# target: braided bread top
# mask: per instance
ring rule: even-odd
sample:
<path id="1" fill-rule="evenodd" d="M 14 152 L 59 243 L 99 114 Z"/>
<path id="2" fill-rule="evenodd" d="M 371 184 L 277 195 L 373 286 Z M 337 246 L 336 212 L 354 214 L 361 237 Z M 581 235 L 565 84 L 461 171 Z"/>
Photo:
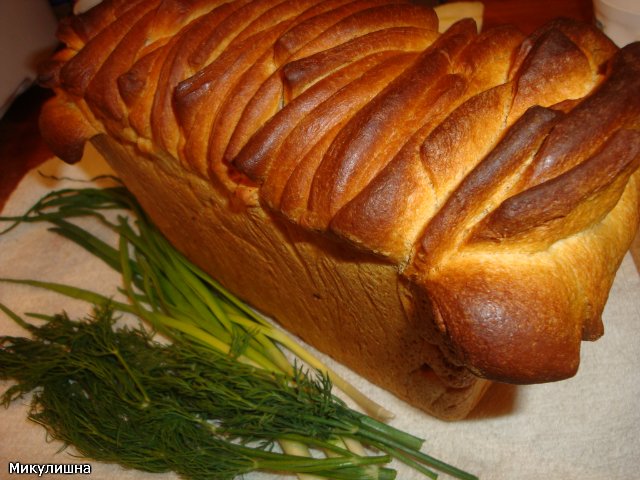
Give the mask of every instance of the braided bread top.
<path id="1" fill-rule="evenodd" d="M 597 264 L 616 264 L 624 245 L 608 250 L 601 244 L 633 216 L 610 213 L 634 202 L 630 190 L 640 157 L 640 44 L 620 49 L 596 29 L 564 18 L 551 22 L 528 37 L 508 25 L 478 33 L 473 20 L 462 20 L 440 34 L 434 10 L 405 0 L 106 0 L 90 11 L 61 23 L 58 36 L 66 45 L 43 69 L 39 80 L 57 91 L 57 102 L 44 108 L 41 130 L 57 155 L 70 162 L 79 160 L 85 140 L 104 132 L 147 153 L 167 155 L 249 207 L 261 206 L 305 228 L 330 234 L 396 265 L 403 275 L 426 288 L 444 338 L 442 346 L 481 375 L 513 381 L 537 381 L 570 375 L 577 361 L 560 368 L 560 359 L 540 368 L 542 353 L 556 349 L 574 354 L 580 339 L 601 335 L 599 316 L 607 296 L 594 283 L 610 284 L 614 269 L 602 266 L 592 283 L 581 278 L 575 263 L 596 254 Z M 575 288 L 562 291 L 571 301 L 532 295 L 523 272 L 532 271 L 531 283 L 544 283 L 549 272 Z M 530 353 L 539 363 L 507 368 L 534 338 L 545 347 Z M 507 352 L 495 361 L 486 359 L 491 341 Z M 552 306 L 534 323 L 535 309 L 545 302 Z M 511 296 L 514 278 L 522 280 L 522 295 Z M 575 250 L 589 245 L 593 254 L 566 253 L 569 244 Z"/>

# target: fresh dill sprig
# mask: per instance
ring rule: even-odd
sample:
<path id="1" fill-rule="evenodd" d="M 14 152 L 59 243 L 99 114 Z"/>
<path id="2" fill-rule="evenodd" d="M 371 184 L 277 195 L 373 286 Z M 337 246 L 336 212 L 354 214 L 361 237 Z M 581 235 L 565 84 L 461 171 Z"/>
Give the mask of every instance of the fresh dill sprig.
<path id="1" fill-rule="evenodd" d="M 389 455 L 360 457 L 342 449 L 338 457 L 324 459 L 297 457 L 271 451 L 272 444 L 281 436 L 314 438 L 318 445 L 337 450 L 329 441 L 342 431 L 358 429 L 358 417 L 331 395 L 325 378 L 312 379 L 309 375 L 300 375 L 294 383 L 286 377 L 254 368 L 190 343 L 159 344 L 142 328 L 115 328 L 111 308 L 100 308 L 89 321 L 72 321 L 65 315 L 52 316 L 42 327 L 28 326 L 32 338 L 0 337 L 0 378 L 17 381 L 1 398 L 5 405 L 34 390 L 30 418 L 46 427 L 53 438 L 74 446 L 82 455 L 101 461 L 116 462 L 125 467 L 154 472 L 173 471 L 188 479 L 229 479 L 256 470 L 314 473 L 340 479 L 394 478 L 395 472 L 379 468 L 376 478 L 366 466 L 389 463 Z"/>

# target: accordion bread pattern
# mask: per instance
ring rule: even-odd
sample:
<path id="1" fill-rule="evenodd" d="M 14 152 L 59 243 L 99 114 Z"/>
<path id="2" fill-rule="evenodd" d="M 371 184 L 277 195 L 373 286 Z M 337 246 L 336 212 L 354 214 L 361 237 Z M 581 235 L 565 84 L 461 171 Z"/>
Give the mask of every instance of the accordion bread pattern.
<path id="1" fill-rule="evenodd" d="M 80 160 L 87 140 L 95 144 L 165 234 L 184 253 L 243 298 L 311 344 L 410 403 L 440 418 L 457 419 L 469 414 L 491 380 L 518 383 L 548 382 L 573 376 L 578 368 L 581 342 L 603 335 L 601 315 L 614 276 L 638 226 L 640 139 L 640 43 L 620 49 L 593 27 L 560 18 L 527 37 L 508 25 L 479 33 L 473 20 L 461 20 L 440 34 L 435 11 L 408 1 L 370 0 L 106 0 L 90 11 L 62 22 L 57 36 L 66 45 L 42 68 L 39 81 L 57 93 L 42 111 L 41 132 L 57 155 L 70 163 Z"/>

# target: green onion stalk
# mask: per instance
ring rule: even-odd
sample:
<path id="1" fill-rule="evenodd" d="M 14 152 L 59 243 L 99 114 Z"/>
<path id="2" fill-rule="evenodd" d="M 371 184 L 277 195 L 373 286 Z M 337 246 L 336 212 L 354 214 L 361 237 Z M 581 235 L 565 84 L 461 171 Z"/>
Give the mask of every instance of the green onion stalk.
<path id="1" fill-rule="evenodd" d="M 316 436 L 302 433 L 262 438 L 271 441 L 278 441 L 285 451 L 294 452 L 293 458 L 301 458 L 299 454 L 308 454 L 307 447 L 321 448 L 327 455 L 326 461 L 350 458 L 366 458 L 362 442 L 386 454 L 374 459 L 365 470 L 386 479 L 390 469 L 377 468 L 376 462 L 388 461 L 391 456 L 432 478 L 437 476 L 427 465 L 461 479 L 476 477 L 420 452 L 422 440 L 382 423 L 392 417 L 391 413 L 365 396 L 292 339 L 232 294 L 218 282 L 179 253 L 156 228 L 127 189 L 118 183 L 112 187 L 57 190 L 47 194 L 23 215 L 15 217 L 0 217 L 2 221 L 13 222 L 4 232 L 11 230 L 21 223 L 48 222 L 52 231 L 72 241 L 93 254 L 121 274 L 123 281 L 121 289 L 128 301 L 121 302 L 89 290 L 56 283 L 21 279 L 0 279 L 1 281 L 25 284 L 46 289 L 96 305 L 109 305 L 109 311 L 132 314 L 146 321 L 156 331 L 170 339 L 172 343 L 202 354 L 207 351 L 217 361 L 230 358 L 256 374 L 288 379 L 286 383 L 298 386 L 300 393 L 310 388 L 308 376 L 299 367 L 296 360 L 290 361 L 283 351 L 287 350 L 321 376 L 324 390 L 336 386 L 361 407 L 366 414 L 349 413 L 356 419 L 358 435 L 353 434 L 353 425 L 347 429 L 327 417 L 327 425 L 334 433 L 325 435 L 323 442 L 310 442 Z M 114 247 L 72 221 L 84 217 L 93 217 L 117 234 L 118 245 Z M 310 468 L 290 471 L 330 478 L 348 478 L 328 475 L 327 470 Z M 244 438 L 253 438 L 249 433 L 226 429 L 224 434 Z M 33 328 L 11 313 L 11 317 L 34 332 Z M 270 465 L 265 461 L 257 469 Z M 8 315 L 11 310 L 1 307 Z"/>

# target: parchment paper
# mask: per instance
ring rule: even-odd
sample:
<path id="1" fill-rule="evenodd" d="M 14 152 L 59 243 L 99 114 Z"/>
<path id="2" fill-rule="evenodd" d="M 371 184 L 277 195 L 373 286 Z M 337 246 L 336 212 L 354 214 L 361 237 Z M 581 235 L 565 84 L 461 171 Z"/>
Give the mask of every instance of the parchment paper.
<path id="1" fill-rule="evenodd" d="M 640 455 L 640 278 L 628 254 L 616 278 L 604 316 L 606 335 L 596 343 L 583 343 L 581 367 L 574 378 L 556 383 L 517 387 L 495 384 L 469 419 L 453 423 L 439 421 L 407 405 L 328 359 L 328 363 L 368 394 L 397 414 L 392 425 L 427 439 L 423 451 L 489 480 L 538 479 L 556 480 L 639 479 Z M 25 225 L 0 237 L 0 277 L 26 278 L 57 281 L 94 289 L 105 294 L 116 293 L 120 277 L 88 254 L 46 230 L 43 225 Z M 45 430 L 26 418 L 29 398 L 25 398 L 6 409 L 0 408 L 0 479 L 9 478 L 9 463 L 32 464 L 91 464 L 91 479 L 171 479 L 175 476 L 143 473 L 75 457 L 71 448 L 61 451 L 61 444 L 48 441 Z M 76 179 L 89 179 L 109 169 L 92 149 L 88 149 L 84 160 L 76 166 L 67 166 L 57 159 L 52 159 L 25 178 L 6 206 L 3 215 L 21 214 L 48 190 L 79 184 L 74 181 L 57 181 L 45 178 L 41 173 Z M 0 283 L 0 301 L 21 314 L 28 311 L 52 314 L 65 310 L 74 317 L 89 313 L 89 306 L 37 289 Z M 0 312 L 0 334 L 25 335 L 23 331 Z M 399 480 L 422 478 L 412 471 L 396 464 Z M 296 478 L 253 473 L 248 479 Z M 70 478 L 66 475 L 44 475 L 48 478 Z M 0 392 L 9 384 L 0 384 Z"/>

